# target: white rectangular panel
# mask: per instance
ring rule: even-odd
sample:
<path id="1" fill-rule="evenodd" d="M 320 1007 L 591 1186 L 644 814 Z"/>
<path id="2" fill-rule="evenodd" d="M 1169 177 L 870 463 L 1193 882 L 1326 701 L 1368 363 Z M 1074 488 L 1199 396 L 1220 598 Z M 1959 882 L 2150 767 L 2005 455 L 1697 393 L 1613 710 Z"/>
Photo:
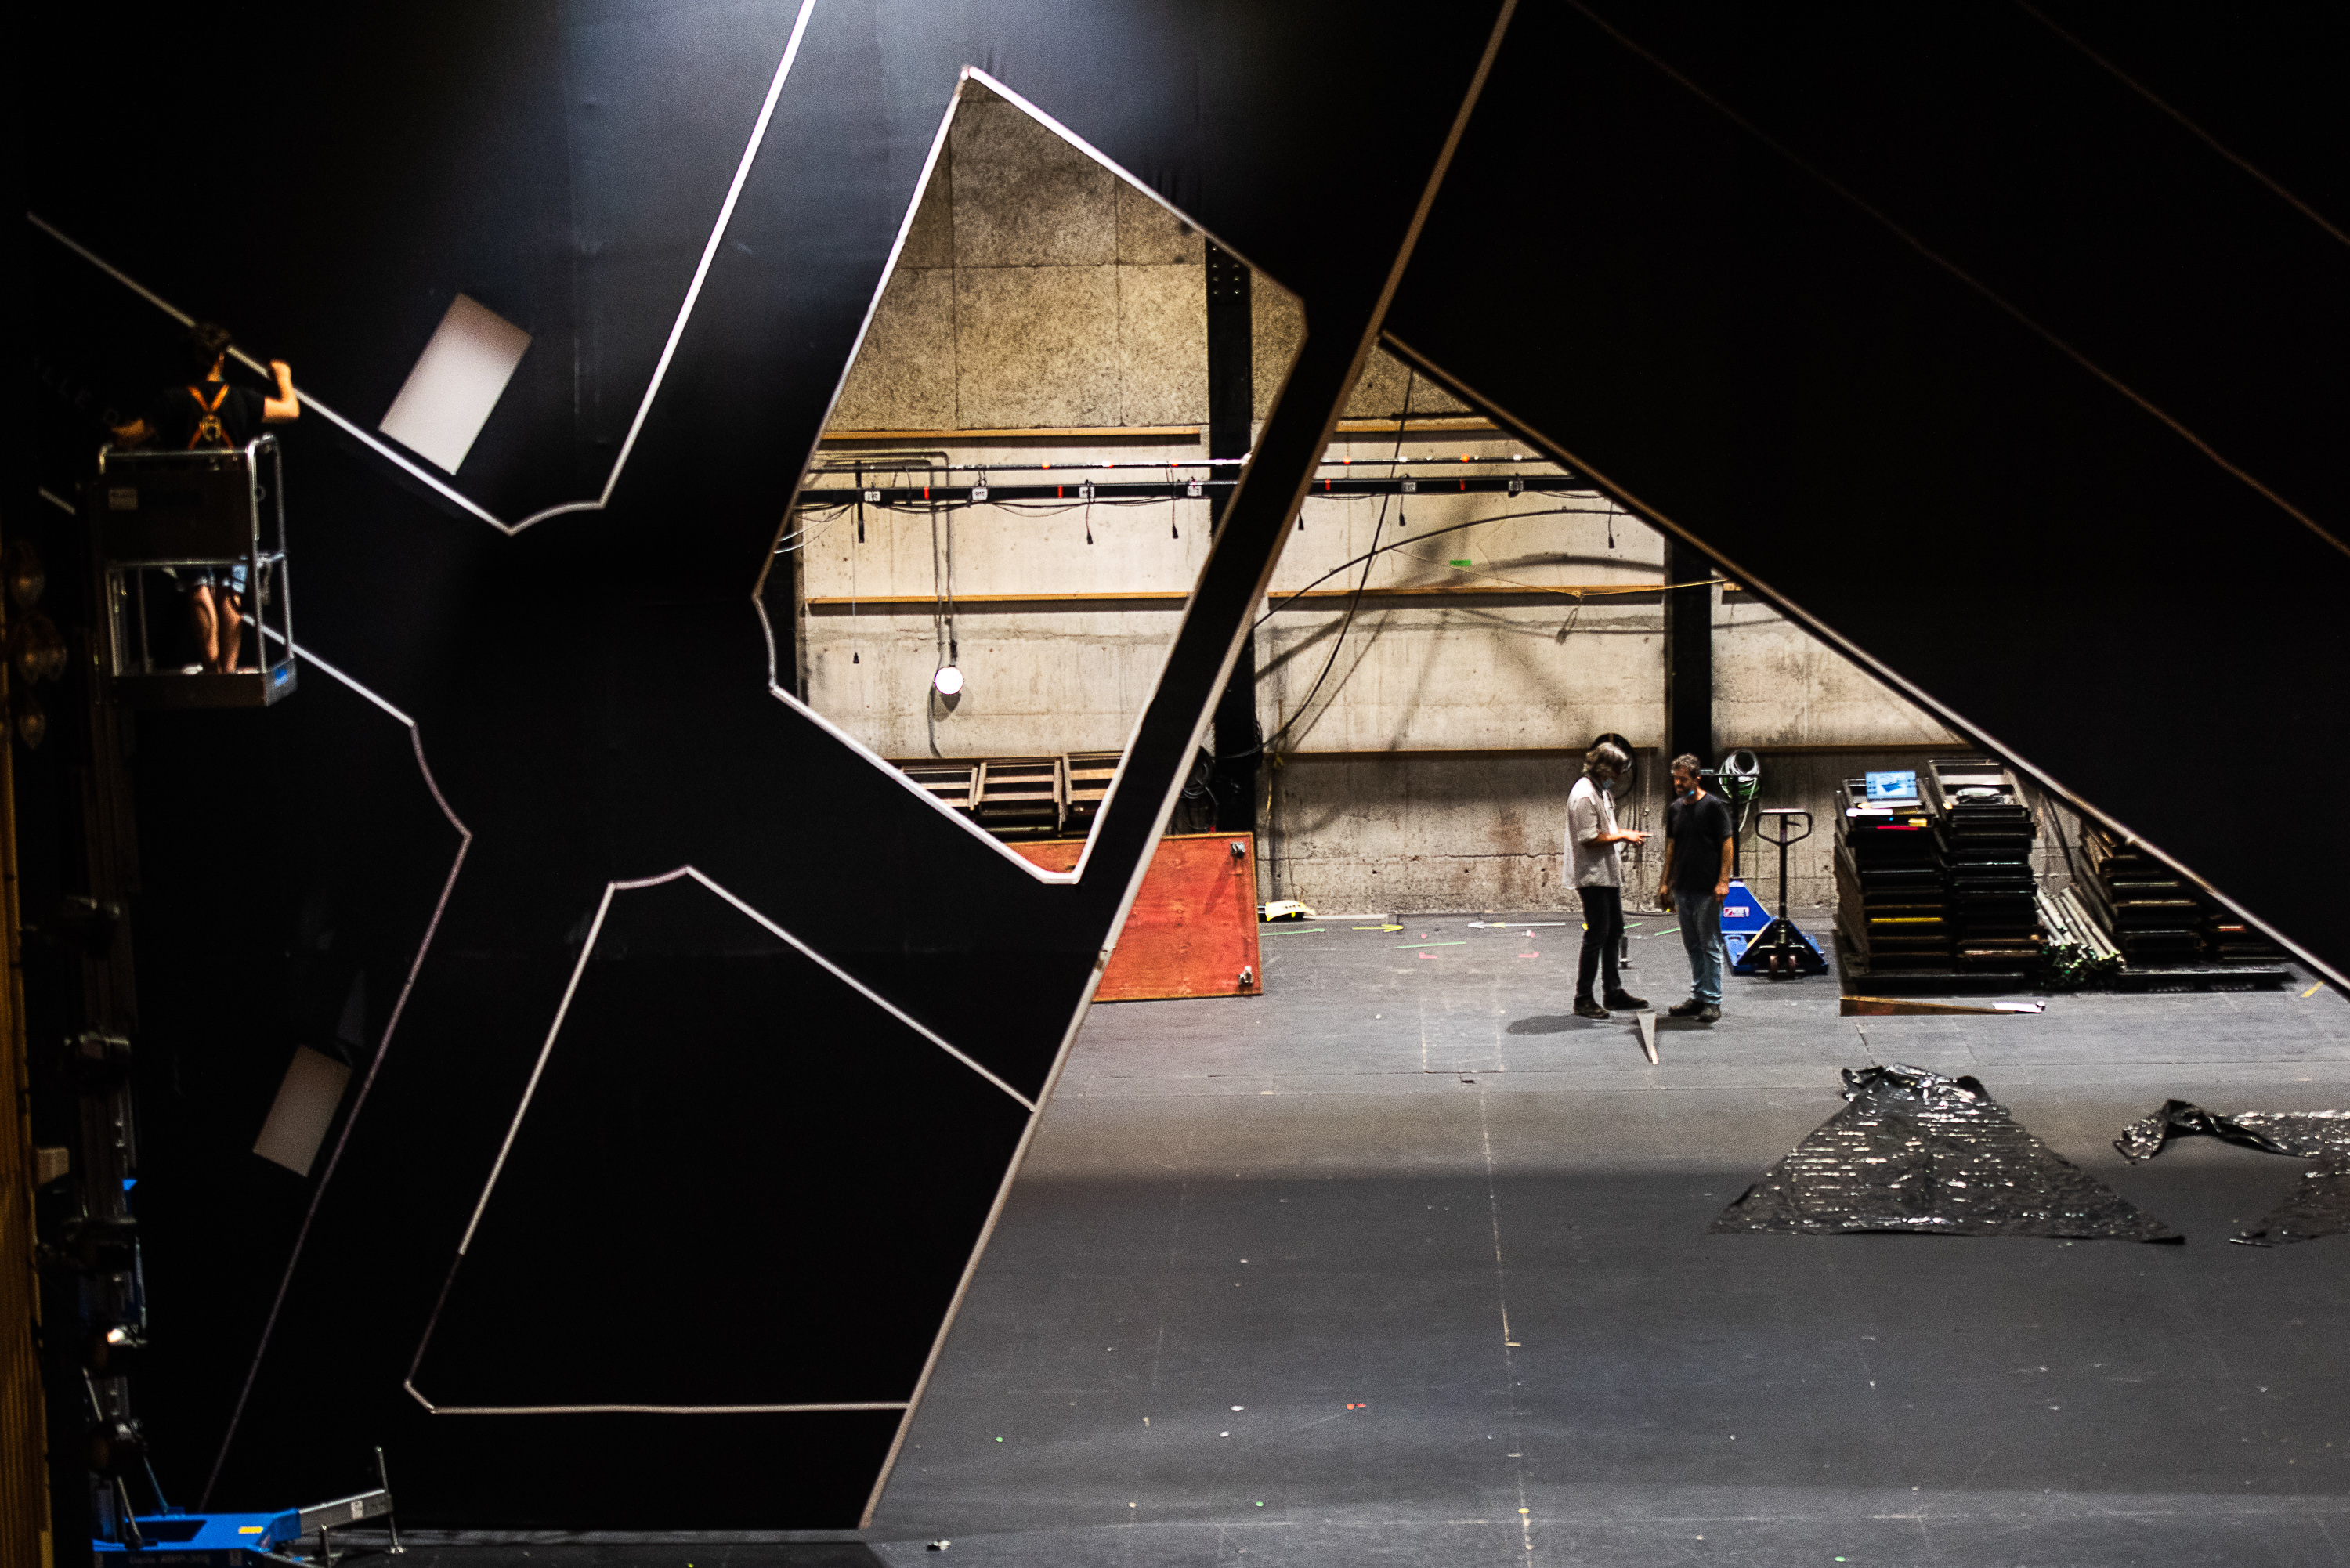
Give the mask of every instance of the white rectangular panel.
<path id="1" fill-rule="evenodd" d="M 306 1178 L 342 1099 L 351 1071 L 348 1065 L 305 1046 L 298 1045 L 252 1152 Z"/>
<path id="2" fill-rule="evenodd" d="M 458 470 L 532 340 L 531 336 L 462 293 L 455 297 L 379 428 L 384 432 L 452 474 Z"/>

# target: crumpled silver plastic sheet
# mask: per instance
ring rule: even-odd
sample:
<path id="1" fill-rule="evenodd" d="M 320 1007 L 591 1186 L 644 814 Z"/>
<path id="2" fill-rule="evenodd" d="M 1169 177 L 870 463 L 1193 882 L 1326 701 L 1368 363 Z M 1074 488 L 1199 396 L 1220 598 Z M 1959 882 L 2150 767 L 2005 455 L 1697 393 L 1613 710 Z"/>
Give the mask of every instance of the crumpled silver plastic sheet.
<path id="1" fill-rule="evenodd" d="M 2202 1135 L 2305 1162 L 2303 1180 L 2293 1195 L 2250 1230 L 2230 1239 L 2238 1244 L 2273 1246 L 2350 1231 L 2350 1112 L 2247 1112 L 2227 1116 L 2175 1098 L 2124 1129 L 2115 1147 L 2135 1163 L 2152 1158 L 2176 1136 Z"/>
<path id="2" fill-rule="evenodd" d="M 1881 1232 L 2178 1241 L 2184 1239 L 2039 1142 L 1971 1076 L 1950 1077 L 1916 1067 L 1898 1064 L 1845 1070 L 1846 1105 L 1717 1217 L 1712 1233 L 1833 1233 Z"/>

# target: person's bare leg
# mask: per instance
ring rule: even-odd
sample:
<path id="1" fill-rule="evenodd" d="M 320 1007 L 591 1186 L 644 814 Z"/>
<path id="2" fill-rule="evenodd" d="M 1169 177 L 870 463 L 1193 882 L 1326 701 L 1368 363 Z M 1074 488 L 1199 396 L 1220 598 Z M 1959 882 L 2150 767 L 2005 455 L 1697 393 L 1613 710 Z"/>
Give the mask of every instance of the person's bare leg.
<path id="1" fill-rule="evenodd" d="M 242 631 L 241 596 L 233 591 L 222 590 L 217 598 L 220 621 L 221 670 L 232 671 L 237 669 Z"/>
<path id="2" fill-rule="evenodd" d="M 213 588 L 209 584 L 199 584 L 189 592 L 188 598 L 191 623 L 195 635 L 203 668 L 209 672 L 218 669 L 218 631 Z"/>

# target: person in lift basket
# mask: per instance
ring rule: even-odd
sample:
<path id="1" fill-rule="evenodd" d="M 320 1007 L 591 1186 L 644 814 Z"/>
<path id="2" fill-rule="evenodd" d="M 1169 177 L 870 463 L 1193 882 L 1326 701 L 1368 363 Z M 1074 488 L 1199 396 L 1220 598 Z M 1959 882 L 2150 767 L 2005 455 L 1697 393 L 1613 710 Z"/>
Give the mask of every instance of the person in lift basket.
<path id="1" fill-rule="evenodd" d="M 190 327 L 186 340 L 192 381 L 162 392 L 151 413 L 112 430 L 116 444 L 125 450 L 151 449 L 169 451 L 242 450 L 262 425 L 294 421 L 301 410 L 287 362 L 270 361 L 277 389 L 274 397 L 226 381 L 224 365 L 234 344 L 225 329 L 210 323 L 197 323 Z M 186 672 L 234 670 L 239 659 L 247 566 L 243 565 L 168 568 L 184 596 L 202 662 Z"/>

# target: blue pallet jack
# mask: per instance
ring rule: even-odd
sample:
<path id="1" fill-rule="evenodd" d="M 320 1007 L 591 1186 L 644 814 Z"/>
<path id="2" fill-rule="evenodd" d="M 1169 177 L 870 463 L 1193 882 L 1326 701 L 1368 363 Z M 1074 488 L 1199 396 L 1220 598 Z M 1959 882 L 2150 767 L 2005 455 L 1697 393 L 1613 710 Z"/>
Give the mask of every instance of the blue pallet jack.
<path id="1" fill-rule="evenodd" d="M 1731 950 L 1732 972 L 1740 975 L 1765 974 L 1773 979 L 1825 973 L 1829 964 L 1815 943 L 1787 917 L 1787 852 L 1790 846 L 1809 836 L 1814 827 L 1810 812 L 1797 808 L 1773 808 L 1761 812 L 1755 833 L 1779 847 L 1779 913 Z M 1736 884 L 1731 898 L 1725 898 L 1724 945 L 1731 945 L 1727 906 L 1746 889 Z M 1743 899 L 1752 916 L 1760 913 L 1750 893 Z M 1765 831 L 1775 818 L 1776 833 Z M 1801 818 L 1801 832 L 1794 831 L 1795 818 Z"/>
<path id="2" fill-rule="evenodd" d="M 308 1507 L 276 1512 L 237 1513 L 189 1513 L 169 1509 L 158 1514 L 122 1518 L 119 1539 L 98 1539 L 91 1542 L 98 1562 L 109 1568 L 131 1568 L 135 1564 L 163 1568 L 246 1568 L 261 1563 L 293 1564 L 302 1568 L 331 1568 L 338 1561 L 331 1532 L 361 1522 L 380 1521 L 389 1531 L 389 1552 L 402 1554 L 381 1449 L 376 1451 L 379 1486 L 375 1489 Z M 295 1555 L 296 1544 L 314 1533 L 319 1543 L 316 1557 Z"/>
<path id="3" fill-rule="evenodd" d="M 1747 949 L 1771 922 L 1760 900 L 1751 890 L 1742 877 L 1733 876 L 1722 901 L 1721 926 L 1727 952 L 1734 967 Z"/>

